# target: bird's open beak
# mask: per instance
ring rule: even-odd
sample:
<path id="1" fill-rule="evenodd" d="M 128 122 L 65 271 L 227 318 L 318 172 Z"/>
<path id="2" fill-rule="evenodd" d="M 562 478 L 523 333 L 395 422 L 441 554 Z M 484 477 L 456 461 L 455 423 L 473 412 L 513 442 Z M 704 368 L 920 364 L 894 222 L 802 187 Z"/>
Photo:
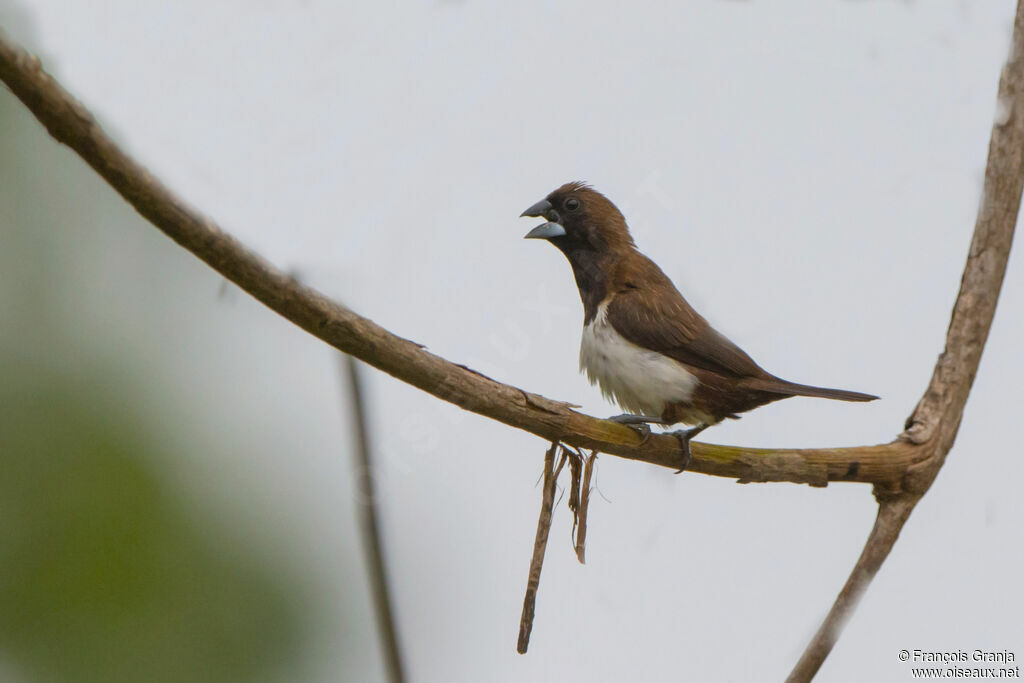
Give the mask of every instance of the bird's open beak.
<path id="1" fill-rule="evenodd" d="M 526 234 L 523 238 L 530 239 L 550 239 L 554 237 L 567 235 L 564 227 L 558 223 L 552 222 L 547 222 L 536 227 Z"/>
<path id="2" fill-rule="evenodd" d="M 536 227 L 526 234 L 524 238 L 531 239 L 550 239 L 554 237 L 567 235 L 564 227 L 558 222 L 559 216 L 549 201 L 544 199 L 531 206 L 522 213 L 520 217 L 545 217 L 550 221 Z"/>
<path id="3" fill-rule="evenodd" d="M 539 217 L 543 216 L 547 217 L 547 213 L 551 211 L 553 208 L 552 204 L 546 199 L 542 199 L 525 210 L 520 217 Z"/>

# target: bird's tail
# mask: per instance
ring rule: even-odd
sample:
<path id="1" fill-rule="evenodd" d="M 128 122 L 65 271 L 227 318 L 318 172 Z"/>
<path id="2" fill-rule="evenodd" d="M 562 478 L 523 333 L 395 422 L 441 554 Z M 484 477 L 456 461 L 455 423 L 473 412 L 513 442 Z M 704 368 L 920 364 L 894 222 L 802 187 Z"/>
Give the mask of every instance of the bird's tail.
<path id="1" fill-rule="evenodd" d="M 878 396 L 846 390 L 819 387 L 794 383 L 773 376 L 751 383 L 752 388 L 774 393 L 799 396 L 814 397 L 854 402 L 864 402 L 878 399 Z"/>

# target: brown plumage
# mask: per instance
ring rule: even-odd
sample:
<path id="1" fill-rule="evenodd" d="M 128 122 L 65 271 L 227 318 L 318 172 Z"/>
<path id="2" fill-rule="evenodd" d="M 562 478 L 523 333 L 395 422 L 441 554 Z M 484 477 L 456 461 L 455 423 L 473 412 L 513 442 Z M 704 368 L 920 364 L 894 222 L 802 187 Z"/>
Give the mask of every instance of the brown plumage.
<path id="1" fill-rule="evenodd" d="M 740 348 L 716 331 L 691 307 L 659 267 L 636 249 L 623 215 L 610 200 L 584 183 L 572 182 L 560 187 L 522 214 L 543 217 L 549 220 L 526 236 L 546 238 L 566 255 L 571 265 L 584 307 L 584 342 L 581 351 L 581 366 L 604 391 L 628 410 L 657 408 L 654 421 L 669 424 L 680 422 L 699 425 L 693 434 L 709 425 L 773 401 L 794 396 L 808 396 L 850 401 L 869 401 L 878 397 L 862 393 L 797 384 L 783 380 L 763 370 Z M 666 376 L 679 377 L 678 390 L 665 383 Z M 651 390 L 645 383 L 665 385 Z"/>

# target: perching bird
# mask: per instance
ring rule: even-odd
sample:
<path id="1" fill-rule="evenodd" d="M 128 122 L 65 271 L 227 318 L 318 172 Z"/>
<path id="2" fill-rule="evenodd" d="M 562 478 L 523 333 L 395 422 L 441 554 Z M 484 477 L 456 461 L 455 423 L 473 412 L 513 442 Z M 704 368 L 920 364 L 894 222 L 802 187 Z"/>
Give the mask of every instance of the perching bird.
<path id="1" fill-rule="evenodd" d="M 562 186 L 521 214 L 547 219 L 524 237 L 546 239 L 563 252 L 571 264 L 584 308 L 584 325 L 580 353 L 580 368 L 593 384 L 597 382 L 604 396 L 630 412 L 609 419 L 636 426 L 646 440 L 649 430 L 648 423 L 666 425 L 683 423 L 697 426 L 676 432 L 683 450 L 681 472 L 690 460 L 689 440 L 708 427 L 770 402 L 794 396 L 804 396 L 863 402 L 879 398 L 869 394 L 797 384 L 779 378 L 763 370 L 742 350 L 713 328 L 693 309 L 657 265 L 637 250 L 622 214 L 610 200 L 584 183 L 572 182 Z"/>

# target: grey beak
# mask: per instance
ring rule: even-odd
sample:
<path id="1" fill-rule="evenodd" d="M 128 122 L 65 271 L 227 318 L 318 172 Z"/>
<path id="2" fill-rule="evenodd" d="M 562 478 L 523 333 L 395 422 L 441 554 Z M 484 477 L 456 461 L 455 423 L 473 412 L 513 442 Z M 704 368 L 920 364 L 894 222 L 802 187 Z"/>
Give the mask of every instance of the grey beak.
<path id="1" fill-rule="evenodd" d="M 551 204 L 547 199 L 543 199 L 531 206 L 522 213 L 520 217 L 537 217 L 544 216 L 546 212 L 550 211 L 553 208 Z"/>
<path id="2" fill-rule="evenodd" d="M 524 238 L 531 239 L 549 239 L 566 235 L 566 232 L 563 226 L 557 222 L 559 218 L 552 205 L 546 198 L 539 201 L 524 211 L 520 217 L 545 217 L 550 221 L 536 227 L 526 234 Z"/>
<path id="3" fill-rule="evenodd" d="M 567 234 L 564 228 L 561 224 L 554 222 L 547 222 L 536 227 L 526 234 L 523 238 L 530 239 L 550 239 L 556 237 L 563 236 Z"/>

